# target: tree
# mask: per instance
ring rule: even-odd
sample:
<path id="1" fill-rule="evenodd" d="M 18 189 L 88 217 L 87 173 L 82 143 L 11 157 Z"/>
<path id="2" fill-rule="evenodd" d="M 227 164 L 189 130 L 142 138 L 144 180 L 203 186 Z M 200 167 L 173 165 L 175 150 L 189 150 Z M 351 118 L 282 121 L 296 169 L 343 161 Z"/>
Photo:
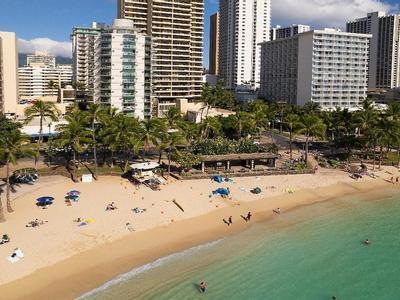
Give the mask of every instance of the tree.
<path id="1" fill-rule="evenodd" d="M 31 106 L 26 108 L 24 112 L 26 119 L 26 123 L 31 122 L 34 118 L 39 117 L 39 132 L 38 149 L 38 153 L 37 157 L 39 157 L 41 145 L 43 140 L 43 122 L 48 118 L 54 122 L 58 121 L 58 118 L 61 113 L 59 109 L 56 107 L 55 103 L 42 101 L 43 100 L 38 100 Z M 36 165 L 36 159 L 35 162 Z"/>
<path id="2" fill-rule="evenodd" d="M 290 160 L 292 160 L 292 151 L 293 137 L 293 133 L 301 126 L 299 116 L 295 114 L 290 114 L 285 117 L 285 122 L 287 126 L 289 133 L 289 146 Z"/>
<path id="3" fill-rule="evenodd" d="M 181 129 L 183 121 L 180 111 L 177 107 L 171 107 L 167 112 L 165 115 L 165 119 L 167 124 L 168 129 Z"/>
<path id="4" fill-rule="evenodd" d="M 10 165 L 16 165 L 18 156 L 24 156 L 35 157 L 37 153 L 29 147 L 29 139 L 24 136 L 19 129 L 14 129 L 9 132 L 0 136 L 0 155 L 1 159 L 5 161 L 6 169 L 6 194 L 7 210 L 9 213 L 13 212 L 10 199 L 10 192 L 11 188 L 10 179 Z M 0 203 L 0 221 L 3 220 L 4 222 L 4 214 L 3 209 Z"/>
<path id="5" fill-rule="evenodd" d="M 141 144 L 143 148 L 142 156 L 143 162 L 144 160 L 145 154 L 147 153 L 150 148 L 151 145 L 156 145 L 158 141 L 159 137 L 159 132 L 165 125 L 165 123 L 160 119 L 148 119 L 140 122 L 141 127 L 139 133 Z"/>
<path id="6" fill-rule="evenodd" d="M 94 177 L 97 181 L 98 171 L 97 150 L 96 126 L 97 121 L 98 123 L 99 118 L 103 111 L 103 107 L 101 105 L 97 104 L 91 104 L 87 112 L 87 116 L 89 123 L 91 126 L 92 142 L 93 152 L 95 167 Z"/>
<path id="7" fill-rule="evenodd" d="M 119 113 L 115 118 L 110 130 L 110 133 L 113 135 L 112 142 L 114 145 L 114 149 L 118 149 L 123 151 L 125 159 L 124 168 L 125 174 L 128 170 L 129 158 L 130 153 L 138 154 L 140 148 L 141 142 L 139 133 L 141 128 L 139 120 L 135 118 L 129 117 L 123 113 Z"/>
<path id="8" fill-rule="evenodd" d="M 321 107 L 319 103 L 310 101 L 311 102 L 307 102 L 303 107 L 303 112 L 307 114 L 316 115 L 318 115 L 320 113 L 321 109 Z"/>
<path id="9" fill-rule="evenodd" d="M 208 139 L 211 135 L 215 137 L 219 136 L 221 133 L 222 125 L 218 117 L 207 117 L 207 118 L 203 120 L 201 124 L 199 126 L 200 134 L 201 138 L 206 139 Z"/>
<path id="10" fill-rule="evenodd" d="M 60 87 L 59 86 L 55 81 L 51 80 L 48 83 L 47 81 L 47 85 L 46 85 L 49 90 L 51 91 L 51 96 L 54 96 L 54 90 L 56 90 Z"/>
<path id="11" fill-rule="evenodd" d="M 166 143 L 168 151 L 168 174 L 172 173 L 171 172 L 171 158 L 173 153 L 176 155 L 180 155 L 180 153 L 178 147 L 179 146 L 180 146 L 186 142 L 183 136 L 179 133 L 175 132 L 176 133 L 170 133 L 167 138 Z"/>
<path id="12" fill-rule="evenodd" d="M 77 169 L 79 165 L 79 161 L 77 159 L 77 155 L 85 150 L 85 145 L 91 142 L 91 135 L 90 131 L 86 128 L 87 120 L 86 116 L 76 105 L 69 114 L 67 114 L 65 118 L 68 124 L 61 124 L 57 126 L 57 130 L 59 134 L 56 139 L 56 143 L 67 151 L 72 153 L 72 159 L 74 170 L 74 180 L 77 180 Z M 72 161 L 69 159 L 69 163 Z"/>
<path id="13" fill-rule="evenodd" d="M 309 143 L 311 137 L 318 137 L 323 138 L 325 134 L 326 128 L 325 124 L 322 121 L 318 116 L 309 114 L 305 114 L 300 118 L 299 127 L 299 133 L 304 134 L 306 138 L 305 145 L 305 162 L 308 163 Z"/>

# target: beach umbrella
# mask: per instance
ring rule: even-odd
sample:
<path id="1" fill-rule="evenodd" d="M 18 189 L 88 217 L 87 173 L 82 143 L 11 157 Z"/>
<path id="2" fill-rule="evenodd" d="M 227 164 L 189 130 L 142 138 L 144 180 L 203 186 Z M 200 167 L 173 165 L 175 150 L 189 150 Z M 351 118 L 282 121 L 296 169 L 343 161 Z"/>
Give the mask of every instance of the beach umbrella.
<path id="1" fill-rule="evenodd" d="M 223 180 L 222 176 L 212 176 L 211 179 L 216 182 L 221 183 L 223 182 Z"/>
<path id="2" fill-rule="evenodd" d="M 214 194 L 218 194 L 228 196 L 229 194 L 229 190 L 225 188 L 219 188 L 212 193 Z"/>
<path id="3" fill-rule="evenodd" d="M 41 197 L 35 200 L 37 201 L 36 205 L 39 206 L 44 206 L 53 204 L 54 199 L 53 197 L 45 196 L 46 197 Z"/>
<path id="4" fill-rule="evenodd" d="M 80 195 L 81 193 L 82 192 L 75 190 L 73 190 L 69 192 L 66 194 L 71 195 L 71 194 L 74 195 Z"/>

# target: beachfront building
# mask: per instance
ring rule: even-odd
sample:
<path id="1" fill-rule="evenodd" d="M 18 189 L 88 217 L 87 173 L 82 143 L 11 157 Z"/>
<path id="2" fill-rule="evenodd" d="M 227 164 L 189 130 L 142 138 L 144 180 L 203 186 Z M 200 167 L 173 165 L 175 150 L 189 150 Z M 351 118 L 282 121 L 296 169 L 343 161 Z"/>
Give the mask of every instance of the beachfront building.
<path id="1" fill-rule="evenodd" d="M 18 82 L 17 69 L 18 65 L 17 42 L 16 34 L 13 32 L 0 32 L 0 112 L 9 115 L 13 115 L 16 113 L 18 100 Z"/>
<path id="2" fill-rule="evenodd" d="M 111 27 L 104 29 L 99 36 L 95 38 L 94 91 L 94 102 L 109 105 L 132 116 L 142 119 L 151 117 L 151 71 L 152 41 L 151 37 L 137 31 L 132 20 L 122 19 L 116 19 Z"/>
<path id="3" fill-rule="evenodd" d="M 207 72 L 211 75 L 218 75 L 219 69 L 219 13 L 214 13 L 210 18 L 210 24 L 209 45 L 209 72 Z"/>
<path id="4" fill-rule="evenodd" d="M 154 108 L 153 115 L 163 116 L 170 107 L 175 106 L 176 100 L 183 98 L 193 101 L 197 101 L 201 99 L 203 75 L 203 62 L 204 0 L 179 1 L 175 0 L 118 0 L 118 14 L 119 18 L 131 19 L 138 30 L 152 37 L 154 42 L 154 51 L 152 71 L 153 81 L 153 100 Z"/>
<path id="5" fill-rule="evenodd" d="M 260 56 L 261 50 L 260 43 L 268 41 L 269 37 L 271 18 L 271 0 L 220 0 L 219 9 L 220 16 L 219 21 L 219 76 L 223 81 L 226 88 L 233 90 L 254 90 L 259 87 L 260 79 Z"/>
<path id="6" fill-rule="evenodd" d="M 305 32 L 310 31 L 310 26 L 306 25 L 297 24 L 293 24 L 293 25 L 286 27 L 282 27 L 278 25 L 270 30 L 270 38 L 271 42 L 273 40 L 287 38 L 292 37 L 298 34 Z"/>
<path id="7" fill-rule="evenodd" d="M 400 38 L 400 15 L 387 15 L 383 12 L 374 12 L 368 14 L 366 17 L 357 19 L 347 23 L 347 31 L 355 33 L 372 34 L 370 49 L 369 76 L 369 88 L 373 89 L 377 88 L 388 89 L 394 88 L 400 86 L 400 52 L 399 48 Z"/>
<path id="8" fill-rule="evenodd" d="M 100 35 L 102 30 L 106 27 L 105 24 L 93 22 L 91 27 L 74 27 L 71 35 L 73 64 L 73 85 L 82 92 L 84 93 L 84 97 L 87 97 L 89 101 L 93 101 L 94 85 L 94 50 L 95 38 Z"/>
<path id="9" fill-rule="evenodd" d="M 323 30 L 315 30 L 302 33 L 290 38 L 267 42 L 262 44 L 262 58 L 260 95 L 269 101 L 284 101 L 292 104 L 303 105 L 311 101 L 319 104 L 323 109 L 330 110 L 338 107 L 342 108 L 357 109 L 361 103 L 366 99 L 368 86 L 368 59 L 370 35 L 342 32 L 336 29 L 327 29 Z"/>

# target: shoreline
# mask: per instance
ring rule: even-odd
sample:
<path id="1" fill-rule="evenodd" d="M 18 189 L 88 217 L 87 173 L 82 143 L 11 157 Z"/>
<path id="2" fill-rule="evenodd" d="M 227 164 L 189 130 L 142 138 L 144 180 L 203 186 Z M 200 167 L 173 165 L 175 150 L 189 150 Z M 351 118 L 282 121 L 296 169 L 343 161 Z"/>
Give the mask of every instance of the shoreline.
<path id="1" fill-rule="evenodd" d="M 283 212 L 346 196 L 357 194 L 372 198 L 379 196 L 391 195 L 398 192 L 398 188 L 389 185 L 383 180 L 346 183 L 339 183 L 321 188 L 299 190 L 294 194 L 288 194 L 271 197 L 221 208 L 199 216 L 174 222 L 174 223 L 135 233 L 112 242 L 104 244 L 78 254 L 47 267 L 42 268 L 27 276 L 1 286 L 2 290 L 2 296 L 6 299 L 72 299 L 82 295 L 100 286 L 114 278 L 135 268 L 154 261 L 159 258 L 226 237 L 230 236 L 247 229 L 254 223 L 263 222 L 273 217 L 272 209 L 280 207 Z M 228 227 L 221 220 L 232 214 L 237 221 L 240 215 L 246 213 L 250 210 L 253 214 L 252 223 L 246 223 L 241 220 Z"/>

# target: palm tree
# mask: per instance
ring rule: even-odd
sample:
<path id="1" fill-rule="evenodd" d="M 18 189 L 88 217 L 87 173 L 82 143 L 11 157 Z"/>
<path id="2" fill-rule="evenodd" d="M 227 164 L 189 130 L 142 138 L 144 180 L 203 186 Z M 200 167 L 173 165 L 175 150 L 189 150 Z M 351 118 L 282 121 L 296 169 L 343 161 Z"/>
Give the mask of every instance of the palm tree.
<path id="1" fill-rule="evenodd" d="M 54 122 L 58 121 L 58 118 L 61 113 L 59 109 L 56 107 L 55 103 L 42 101 L 43 100 L 38 100 L 31 106 L 26 108 L 24 112 L 26 119 L 26 123 L 31 122 L 34 118 L 39 117 L 40 119 L 39 128 L 38 153 L 37 157 L 39 157 L 41 145 L 43 140 L 43 122 L 48 118 Z M 36 165 L 36 159 L 35 162 Z"/>
<path id="2" fill-rule="evenodd" d="M 289 144 L 290 160 L 292 160 L 292 150 L 293 138 L 293 134 L 296 129 L 301 126 L 299 120 L 300 122 L 299 116 L 295 114 L 290 114 L 285 117 L 285 122 L 289 131 Z"/>
<path id="3" fill-rule="evenodd" d="M 222 125 L 218 117 L 207 117 L 199 126 L 200 134 L 201 138 L 205 139 L 209 138 L 211 134 L 215 137 L 220 135 L 221 133 Z"/>
<path id="4" fill-rule="evenodd" d="M 85 145 L 91 142 L 91 135 L 90 131 L 86 128 L 87 120 L 86 116 L 76 105 L 69 114 L 67 114 L 65 118 L 68 124 L 61 124 L 57 126 L 57 130 L 59 134 L 56 139 L 57 144 L 61 147 L 73 153 L 72 161 L 74 166 L 74 180 L 77 181 L 77 169 L 79 165 L 79 161 L 77 161 L 77 154 L 83 152 L 85 148 Z M 71 161 L 69 159 L 69 164 Z"/>
<path id="5" fill-rule="evenodd" d="M 249 133 L 253 132 L 255 128 L 256 124 L 253 116 L 251 113 L 240 111 L 242 112 L 238 112 L 235 116 L 235 127 L 237 134 L 238 138 L 242 137 L 244 132 Z"/>
<path id="6" fill-rule="evenodd" d="M 113 135 L 112 141 L 114 149 L 119 149 L 123 151 L 125 157 L 124 170 L 125 174 L 128 170 L 129 156 L 132 150 L 135 155 L 139 151 L 141 139 L 139 134 L 141 129 L 139 120 L 135 118 L 129 117 L 123 113 L 119 113 L 115 118 L 110 129 L 110 133 Z"/>
<path id="7" fill-rule="evenodd" d="M 100 125 L 100 129 L 98 134 L 99 138 L 99 143 L 102 147 L 103 159 L 103 165 L 106 161 L 107 150 L 111 150 L 110 160 L 111 158 L 110 165 L 112 168 L 114 167 L 113 160 L 114 153 L 116 149 L 116 145 L 114 142 L 114 136 L 111 130 L 114 121 L 117 115 L 117 109 L 111 106 L 105 106 L 101 112 L 98 116 L 98 118 Z"/>
<path id="8" fill-rule="evenodd" d="M 103 112 L 103 108 L 101 105 L 97 104 L 91 104 L 87 112 L 87 117 L 91 126 L 92 140 L 93 152 L 95 167 L 94 177 L 97 181 L 98 171 L 97 150 L 96 126 L 97 121 L 98 123 L 99 117 Z"/>
<path id="9" fill-rule="evenodd" d="M 181 114 L 178 108 L 176 107 L 171 107 L 167 112 L 165 115 L 165 119 L 167 124 L 168 129 L 181 129 L 183 121 Z"/>
<path id="10" fill-rule="evenodd" d="M 180 146 L 186 142 L 183 136 L 179 133 L 175 133 L 177 132 L 173 133 L 169 133 L 167 138 L 166 143 L 168 151 L 168 174 L 172 173 L 171 172 L 171 161 L 172 153 L 176 153 L 174 154 L 180 155 L 180 153 L 178 147 L 179 146 Z"/>
<path id="11" fill-rule="evenodd" d="M 55 81 L 51 80 L 48 82 L 47 83 L 47 87 L 51 92 L 51 96 L 54 96 L 54 90 L 59 88 L 59 86 Z"/>
<path id="12" fill-rule="evenodd" d="M 7 210 L 9 213 L 13 212 L 10 199 L 10 192 L 11 188 L 10 181 L 10 165 L 17 165 L 17 156 L 24 156 L 35 157 L 37 153 L 29 147 L 29 139 L 22 134 L 20 130 L 16 129 L 4 134 L 0 138 L 0 155 L 1 159 L 5 161 L 6 169 L 6 192 Z M 2 206 L 0 203 L 0 222 L 3 218 L 4 221 L 4 215 Z"/>
<path id="13" fill-rule="evenodd" d="M 321 109 L 321 107 L 319 103 L 314 102 L 310 101 L 305 104 L 303 108 L 304 113 L 314 115 L 318 115 L 320 113 Z"/>
<path id="14" fill-rule="evenodd" d="M 300 127 L 299 133 L 303 134 L 306 136 L 305 147 L 305 162 L 308 163 L 309 142 L 311 137 L 318 137 L 323 138 L 325 134 L 326 128 L 325 124 L 322 121 L 318 116 L 309 114 L 304 114 L 300 119 L 299 125 Z"/>
<path id="15" fill-rule="evenodd" d="M 141 128 L 139 132 L 140 138 L 141 143 L 143 147 L 142 158 L 144 162 L 145 153 L 146 154 L 150 148 L 151 145 L 156 145 L 158 141 L 160 128 L 164 127 L 165 123 L 160 119 L 148 119 L 140 122 Z"/>

